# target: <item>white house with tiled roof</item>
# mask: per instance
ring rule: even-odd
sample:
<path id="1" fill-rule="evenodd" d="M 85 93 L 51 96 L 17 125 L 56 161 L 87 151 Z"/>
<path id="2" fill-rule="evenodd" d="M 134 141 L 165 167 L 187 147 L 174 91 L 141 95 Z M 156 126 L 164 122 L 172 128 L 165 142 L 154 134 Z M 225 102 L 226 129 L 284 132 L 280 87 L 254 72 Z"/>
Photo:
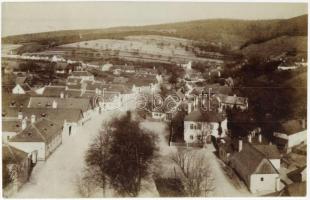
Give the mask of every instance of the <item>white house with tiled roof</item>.
<path id="1" fill-rule="evenodd" d="M 226 116 L 221 113 L 211 111 L 205 112 L 198 110 L 194 110 L 187 115 L 184 120 L 184 139 L 186 143 L 205 143 L 211 140 L 211 136 L 213 136 L 217 138 L 221 136 L 222 138 L 226 135 L 228 131 L 227 126 L 227 120 Z"/>
<path id="2" fill-rule="evenodd" d="M 283 189 L 283 185 L 280 181 L 280 177 L 279 173 L 277 169 L 270 160 L 270 158 L 275 158 L 275 154 L 268 153 L 268 155 L 264 154 L 268 151 L 261 152 L 262 148 L 257 148 L 253 145 L 249 143 L 245 143 L 239 148 L 239 152 L 234 153 L 229 160 L 230 165 L 237 173 L 240 177 L 245 183 L 251 192 L 254 193 L 266 194 L 274 192 L 279 191 Z"/>
<path id="3" fill-rule="evenodd" d="M 63 132 L 62 126 L 46 118 L 43 118 L 33 122 L 19 134 L 9 140 L 9 144 L 14 147 L 22 150 L 28 153 L 32 153 L 34 151 L 38 151 L 38 160 L 46 160 L 51 153 L 56 150 L 56 149 L 62 142 L 62 130 Z"/>

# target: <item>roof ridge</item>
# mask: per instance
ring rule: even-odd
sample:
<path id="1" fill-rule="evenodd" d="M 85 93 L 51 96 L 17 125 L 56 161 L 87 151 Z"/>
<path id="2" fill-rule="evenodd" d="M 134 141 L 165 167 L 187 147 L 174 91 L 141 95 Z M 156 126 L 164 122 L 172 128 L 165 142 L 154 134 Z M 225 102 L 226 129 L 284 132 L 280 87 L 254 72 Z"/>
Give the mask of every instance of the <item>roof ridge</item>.
<path id="1" fill-rule="evenodd" d="M 46 139 L 42 134 L 40 131 L 35 125 L 31 124 L 31 125 L 34 129 L 38 131 L 39 134 L 44 141 L 46 141 Z"/>
<path id="2" fill-rule="evenodd" d="M 266 159 L 276 172 L 279 174 L 279 172 L 267 157 L 268 156 L 264 156 L 266 155 L 264 154 L 256 148 L 255 148 L 254 144 L 250 143 L 248 143 L 249 146 L 261 155 L 262 155 L 263 159 L 262 160 Z M 257 168 L 258 168 L 262 161 L 261 161 L 259 165 L 256 167 L 255 171 L 256 173 Z"/>

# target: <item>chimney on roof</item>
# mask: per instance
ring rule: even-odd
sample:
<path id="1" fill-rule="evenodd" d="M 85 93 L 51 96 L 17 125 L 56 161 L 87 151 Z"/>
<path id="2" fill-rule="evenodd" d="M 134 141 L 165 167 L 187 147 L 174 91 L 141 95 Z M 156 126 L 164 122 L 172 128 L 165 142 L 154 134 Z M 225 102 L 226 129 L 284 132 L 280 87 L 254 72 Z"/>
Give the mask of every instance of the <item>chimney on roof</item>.
<path id="1" fill-rule="evenodd" d="M 192 111 L 192 106 L 190 102 L 188 104 L 188 113 L 189 115 Z"/>
<path id="2" fill-rule="evenodd" d="M 57 107 L 57 103 L 54 99 L 52 103 L 52 108 L 56 109 Z"/>
<path id="3" fill-rule="evenodd" d="M 27 117 L 25 117 L 22 121 L 22 130 L 25 130 L 27 126 Z"/>
<path id="4" fill-rule="evenodd" d="M 87 85 L 87 83 L 83 82 L 81 85 L 81 91 L 83 95 L 86 91 Z"/>
<path id="5" fill-rule="evenodd" d="M 64 98 L 64 92 L 61 92 L 60 94 L 60 98 Z"/>
<path id="6" fill-rule="evenodd" d="M 259 143 L 262 143 L 262 135 L 260 133 L 258 136 Z"/>
<path id="7" fill-rule="evenodd" d="M 31 115 L 31 123 L 35 123 L 36 119 L 36 116 L 35 115 Z"/>
<path id="8" fill-rule="evenodd" d="M 238 148 L 238 152 L 242 151 L 243 142 L 242 139 L 239 139 Z"/>
<path id="9" fill-rule="evenodd" d="M 23 113 L 22 112 L 18 112 L 18 120 L 22 120 L 23 118 Z"/>

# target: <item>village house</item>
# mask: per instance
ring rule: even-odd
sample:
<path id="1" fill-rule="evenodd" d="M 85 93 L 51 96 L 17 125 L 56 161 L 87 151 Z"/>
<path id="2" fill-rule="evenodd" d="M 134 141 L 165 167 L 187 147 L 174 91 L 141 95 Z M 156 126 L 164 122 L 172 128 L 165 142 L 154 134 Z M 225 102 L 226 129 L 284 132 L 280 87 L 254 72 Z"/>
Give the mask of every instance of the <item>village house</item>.
<path id="1" fill-rule="evenodd" d="M 188 112 L 189 114 L 185 117 L 184 122 L 184 139 L 186 143 L 202 143 L 211 142 L 211 136 L 214 136 L 216 138 L 221 137 L 225 137 L 228 131 L 227 126 L 227 120 L 226 116 L 222 113 L 218 113 L 213 111 L 209 111 L 205 112 L 198 109 L 193 111 L 192 112 L 191 104 L 189 104 Z"/>
<path id="2" fill-rule="evenodd" d="M 274 192 L 279 191 L 283 188 L 283 184 L 280 182 L 280 178 L 279 173 L 275 166 L 272 163 L 266 156 L 266 155 L 259 150 L 249 143 L 243 143 L 241 139 L 239 142 L 239 148 L 237 152 L 230 156 L 229 164 L 237 173 L 245 183 L 249 189 L 251 193 L 256 193 L 265 194 Z M 279 156 L 277 155 L 271 155 L 274 156 Z M 268 154 L 274 154 L 273 153 Z"/>
<path id="3" fill-rule="evenodd" d="M 221 159 L 226 163 L 228 163 L 230 159 L 230 156 L 235 152 L 241 151 L 242 147 L 243 144 L 246 143 L 250 145 L 258 151 L 263 154 L 265 158 L 266 158 L 272 163 L 275 168 L 275 169 L 279 170 L 281 166 L 280 167 L 281 159 L 281 155 L 276 145 L 271 144 L 265 137 L 263 137 L 260 131 L 256 130 L 261 128 L 257 128 L 252 131 L 245 137 L 242 138 L 238 140 L 234 139 L 229 138 L 231 137 L 220 138 L 220 139 L 218 143 L 218 150 L 220 159 Z"/>
<path id="4" fill-rule="evenodd" d="M 70 136 L 75 135 L 78 130 L 83 124 L 85 120 L 81 109 L 66 109 L 68 108 L 63 109 L 43 108 L 24 108 L 18 113 L 24 118 L 25 118 L 29 119 L 34 118 L 38 120 L 42 118 L 46 118 L 60 125 L 62 125 L 63 129 L 62 136 L 62 142 L 65 142 Z"/>
<path id="5" fill-rule="evenodd" d="M 46 118 L 42 118 L 37 121 L 34 116 L 31 119 L 31 124 L 28 126 L 20 133 L 9 140 L 9 144 L 14 147 L 22 150 L 27 153 L 31 153 L 37 151 L 37 160 L 46 160 L 57 148 L 62 142 L 62 130 L 63 132 L 62 126 Z"/>
<path id="6" fill-rule="evenodd" d="M 235 95 L 231 96 L 222 94 L 217 94 L 216 97 L 217 101 L 218 99 L 219 106 L 219 110 L 222 111 L 228 108 L 234 108 L 239 109 L 242 111 L 247 110 L 248 108 L 248 99 L 244 97 L 238 97 Z"/>
<path id="7" fill-rule="evenodd" d="M 12 90 L 12 94 L 25 94 L 31 91 L 31 87 L 26 83 L 22 84 L 16 84 L 16 85 Z"/>
<path id="8" fill-rule="evenodd" d="M 68 77 L 67 80 L 66 84 L 69 85 L 76 85 L 81 84 L 82 80 L 81 78 L 75 77 Z"/>
<path id="9" fill-rule="evenodd" d="M 3 174 L 2 173 L 3 181 L 3 197 L 8 198 L 15 194 L 22 186 L 22 185 L 28 181 L 30 176 L 32 165 L 32 156 L 27 153 L 21 150 L 7 144 L 3 144 L 2 147 L 2 168 L 6 168 L 6 170 L 2 170 Z"/>
<path id="10" fill-rule="evenodd" d="M 94 75 L 90 73 L 87 71 L 73 71 L 69 77 L 70 78 L 80 78 L 82 80 L 86 80 L 93 81 L 94 79 Z"/>
<path id="11" fill-rule="evenodd" d="M 27 106 L 29 108 L 42 108 L 63 109 L 80 109 L 83 114 L 83 122 L 90 120 L 92 112 L 93 112 L 93 106 L 90 98 L 69 98 L 39 97 L 31 97 Z"/>
<path id="12" fill-rule="evenodd" d="M 65 90 L 66 90 L 66 86 L 46 86 L 43 91 L 42 96 L 47 97 L 59 97 L 64 98 Z"/>
<path id="13" fill-rule="evenodd" d="M 289 152 L 291 151 L 293 147 L 303 143 L 306 143 L 307 139 L 306 119 L 302 119 L 300 120 L 290 120 L 282 123 L 279 128 L 275 131 L 273 135 L 275 139 L 276 143 L 279 147 L 280 148 Z"/>

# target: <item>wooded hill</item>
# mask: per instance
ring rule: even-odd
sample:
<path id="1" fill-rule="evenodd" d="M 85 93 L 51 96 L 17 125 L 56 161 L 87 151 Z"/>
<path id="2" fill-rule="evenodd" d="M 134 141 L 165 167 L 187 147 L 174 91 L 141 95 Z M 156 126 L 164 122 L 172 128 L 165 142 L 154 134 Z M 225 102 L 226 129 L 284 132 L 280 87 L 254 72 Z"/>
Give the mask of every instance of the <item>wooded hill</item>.
<path id="1" fill-rule="evenodd" d="M 130 27 L 119 27 L 103 29 L 73 30 L 67 30 L 10 36 L 2 38 L 2 43 L 34 43 L 52 46 L 82 41 L 107 38 L 112 39 L 121 39 L 126 36 L 131 35 L 160 35 L 178 37 L 198 41 L 208 46 L 209 45 L 218 46 L 225 49 L 238 51 L 246 48 L 254 44 L 261 44 L 280 37 L 286 37 L 307 36 L 307 15 L 301 16 L 289 19 L 263 20 L 246 20 L 224 19 L 216 19 L 200 20 L 184 22 L 154 25 Z"/>

